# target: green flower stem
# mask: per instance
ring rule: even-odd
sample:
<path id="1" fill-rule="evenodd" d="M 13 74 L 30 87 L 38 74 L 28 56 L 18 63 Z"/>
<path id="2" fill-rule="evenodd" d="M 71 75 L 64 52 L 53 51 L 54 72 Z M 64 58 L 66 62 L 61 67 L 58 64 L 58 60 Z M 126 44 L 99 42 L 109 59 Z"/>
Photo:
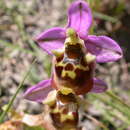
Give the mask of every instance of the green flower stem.
<path id="1" fill-rule="evenodd" d="M 3 112 L 0 116 L 0 123 L 2 123 L 6 115 L 10 109 L 17 95 L 23 86 L 23 84 L 30 72 L 34 63 L 36 62 L 36 58 L 32 63 L 29 69 L 26 73 L 23 79 L 19 85 L 17 90 L 16 91 L 16 92 L 13 96 L 11 100 L 9 102 L 6 109 L 5 108 L 5 112 L 4 110 Z"/>

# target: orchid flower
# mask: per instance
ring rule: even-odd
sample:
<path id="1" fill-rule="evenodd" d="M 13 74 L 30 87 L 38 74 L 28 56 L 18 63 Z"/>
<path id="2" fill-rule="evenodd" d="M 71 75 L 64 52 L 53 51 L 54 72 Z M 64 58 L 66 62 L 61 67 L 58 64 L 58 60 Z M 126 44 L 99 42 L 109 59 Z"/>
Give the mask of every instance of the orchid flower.
<path id="1" fill-rule="evenodd" d="M 51 78 L 47 80 L 44 80 L 28 89 L 25 93 L 25 98 L 29 100 L 40 102 L 44 100 L 47 96 L 49 92 L 55 89 L 58 90 L 63 91 L 64 94 L 69 91 L 78 95 L 84 94 L 89 92 L 100 93 L 106 91 L 107 87 L 106 83 L 99 79 L 94 77 L 94 72 L 96 63 L 102 63 L 111 62 L 119 60 L 122 56 L 122 51 L 119 45 L 115 41 L 110 38 L 106 36 L 102 36 L 88 35 L 92 22 L 92 15 L 91 10 L 86 2 L 82 0 L 78 0 L 73 2 L 70 7 L 68 11 L 68 22 L 66 28 L 55 27 L 44 32 L 39 35 L 36 40 L 41 49 L 47 52 L 48 54 L 53 56 L 53 70 Z M 67 87 L 67 92 L 66 90 Z"/>

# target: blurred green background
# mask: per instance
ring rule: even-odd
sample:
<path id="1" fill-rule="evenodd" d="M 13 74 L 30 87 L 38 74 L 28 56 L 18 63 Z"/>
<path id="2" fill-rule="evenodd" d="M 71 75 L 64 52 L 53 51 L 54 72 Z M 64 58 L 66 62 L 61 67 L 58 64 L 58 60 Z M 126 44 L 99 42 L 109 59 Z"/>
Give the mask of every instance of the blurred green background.
<path id="1" fill-rule="evenodd" d="M 0 112 L 2 112 L 1 107 L 9 101 L 11 96 L 15 93 L 18 85 L 22 79 L 24 74 L 27 70 L 34 59 L 36 58 L 37 60 L 30 73 L 24 85 L 22 91 L 18 95 L 14 103 L 13 107 L 20 111 L 24 111 L 30 113 L 36 114 L 42 112 L 41 104 L 33 103 L 25 100 L 21 98 L 24 91 L 30 86 L 40 81 L 49 77 L 51 73 L 51 57 L 41 50 L 33 40 L 38 34 L 47 29 L 57 26 L 64 27 L 66 23 L 67 17 L 67 9 L 73 0 L 0 0 Z M 108 83 L 109 91 L 103 94 L 87 94 L 86 99 L 90 102 L 90 106 L 85 115 L 83 121 L 87 128 L 91 130 L 100 129 L 105 127 L 111 130 L 130 130 L 130 63 L 130 0 L 87 0 L 89 3 L 93 13 L 93 25 L 90 34 L 101 35 L 106 35 L 111 37 L 117 41 L 123 50 L 125 56 L 120 61 L 112 63 L 102 64 L 97 64 L 96 75 Z M 102 124 L 104 125 L 102 128 Z"/>

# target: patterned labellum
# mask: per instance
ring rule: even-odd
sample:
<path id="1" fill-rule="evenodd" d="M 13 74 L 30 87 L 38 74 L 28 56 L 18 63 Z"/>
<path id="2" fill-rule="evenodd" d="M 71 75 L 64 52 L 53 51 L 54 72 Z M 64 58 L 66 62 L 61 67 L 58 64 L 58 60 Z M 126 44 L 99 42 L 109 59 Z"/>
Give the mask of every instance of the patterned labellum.
<path id="1" fill-rule="evenodd" d="M 95 62 L 95 57 L 89 53 L 87 51 L 84 45 L 84 41 L 83 41 L 77 36 L 75 36 L 72 40 L 72 37 L 68 37 L 65 42 L 65 47 L 61 50 L 56 51 L 54 52 L 55 56 L 53 60 L 54 64 L 54 71 L 52 83 L 52 86 L 57 89 L 62 91 L 63 90 L 67 88 L 68 88 L 69 91 L 71 89 L 73 93 L 76 93 L 77 95 L 84 94 L 88 92 L 92 89 L 93 83 L 93 74 Z"/>

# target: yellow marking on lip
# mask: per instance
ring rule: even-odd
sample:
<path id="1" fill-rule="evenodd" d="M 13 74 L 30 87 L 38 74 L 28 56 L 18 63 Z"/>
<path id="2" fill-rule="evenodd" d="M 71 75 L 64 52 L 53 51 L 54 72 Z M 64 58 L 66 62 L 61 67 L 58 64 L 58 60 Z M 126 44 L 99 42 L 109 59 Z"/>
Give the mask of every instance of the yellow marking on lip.
<path id="1" fill-rule="evenodd" d="M 74 70 L 78 68 L 79 69 L 87 71 L 89 70 L 89 67 L 88 66 L 84 66 L 80 64 L 76 65 L 75 66 L 72 62 L 71 64 L 73 64 L 74 68 Z M 59 66 L 64 67 L 69 63 L 63 63 L 62 61 L 56 64 L 57 68 Z M 67 73 L 68 73 L 68 72 L 67 71 Z"/>
<path id="2" fill-rule="evenodd" d="M 42 103 L 45 104 L 50 105 L 48 106 L 53 106 L 55 104 L 56 100 L 56 92 L 57 94 L 56 90 L 52 90 L 54 91 L 49 92 L 48 96 L 46 97 Z"/>
<path id="3" fill-rule="evenodd" d="M 71 78 L 74 79 L 75 79 L 76 75 L 76 73 L 74 71 L 64 70 L 62 72 L 62 77 L 65 77 L 66 75 Z"/>
<path id="4" fill-rule="evenodd" d="M 72 66 L 73 64 L 74 70 L 78 68 L 82 70 L 89 70 L 89 67 L 88 66 L 84 66 L 80 64 L 75 65 L 72 63 L 71 62 Z M 65 63 L 65 65 L 62 61 L 56 64 L 57 68 L 59 66 L 65 67 L 68 63 Z"/>
<path id="5" fill-rule="evenodd" d="M 75 94 L 74 93 L 74 92 L 71 88 L 62 86 L 60 90 L 59 90 L 63 95 L 67 95 L 71 93 Z"/>
<path id="6" fill-rule="evenodd" d="M 85 55 L 85 59 L 88 64 L 96 60 L 96 56 L 89 53 Z"/>
<path id="7" fill-rule="evenodd" d="M 63 53 L 64 55 L 64 48 L 59 48 L 61 49 L 53 50 L 52 49 L 52 53 L 57 57 L 60 57 Z"/>
<path id="8" fill-rule="evenodd" d="M 73 117 L 72 113 L 68 113 L 70 114 L 65 115 L 67 114 L 61 114 L 61 122 L 63 122 L 67 120 L 74 120 L 74 115 Z"/>
<path id="9" fill-rule="evenodd" d="M 57 68 L 58 66 L 65 67 L 66 66 L 67 62 L 66 64 L 64 63 L 62 62 L 64 61 L 61 61 L 57 63 L 56 66 Z"/>
<path id="10" fill-rule="evenodd" d="M 77 69 L 77 68 L 82 70 L 87 71 L 89 70 L 89 67 L 87 66 L 83 67 L 85 66 L 79 65 L 75 65 L 74 68 Z"/>
<path id="11" fill-rule="evenodd" d="M 57 108 L 56 108 L 52 110 L 53 113 L 57 113 L 61 111 Z"/>

